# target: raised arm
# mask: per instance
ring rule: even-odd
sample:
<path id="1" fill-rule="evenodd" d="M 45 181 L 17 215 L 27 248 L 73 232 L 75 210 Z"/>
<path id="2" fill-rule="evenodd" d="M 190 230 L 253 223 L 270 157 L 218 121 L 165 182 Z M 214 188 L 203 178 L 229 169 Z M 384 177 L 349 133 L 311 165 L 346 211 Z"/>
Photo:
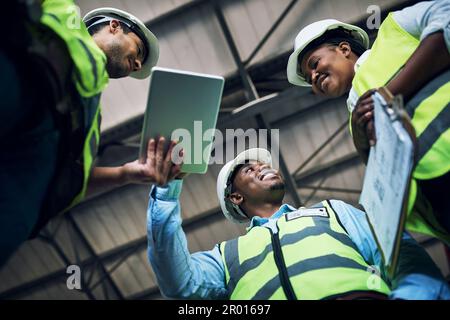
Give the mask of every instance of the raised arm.
<path id="1" fill-rule="evenodd" d="M 212 250 L 190 254 L 187 245 L 186 236 L 181 227 L 182 221 L 180 214 L 179 196 L 182 188 L 182 180 L 174 180 L 166 187 L 151 187 L 147 216 L 148 248 L 148 257 L 157 278 L 161 292 L 168 297 L 182 299 L 227 299 L 227 292 L 225 282 L 225 271 L 217 244 Z"/>
<path id="2" fill-rule="evenodd" d="M 420 40 L 420 44 L 407 61 L 401 71 L 386 86 L 393 95 L 402 94 L 405 104 L 426 84 L 450 68 L 450 0 L 420 2 L 413 6 L 394 12 L 394 18 L 399 25 L 414 38 Z M 376 140 L 373 116 L 373 103 L 369 90 L 359 98 L 352 115 L 351 121 L 354 141 L 356 148 L 363 159 L 366 163 L 370 145 L 375 144 Z M 392 53 L 395 54 L 395 48 Z"/>

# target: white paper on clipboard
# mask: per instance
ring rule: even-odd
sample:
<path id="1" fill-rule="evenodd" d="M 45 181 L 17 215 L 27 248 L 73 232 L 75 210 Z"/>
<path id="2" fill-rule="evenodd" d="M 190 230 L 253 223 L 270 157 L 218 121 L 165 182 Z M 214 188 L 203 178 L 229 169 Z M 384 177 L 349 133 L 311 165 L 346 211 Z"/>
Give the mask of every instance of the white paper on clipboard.
<path id="1" fill-rule="evenodd" d="M 407 190 L 414 161 L 414 145 L 411 138 L 402 123 L 399 117 L 392 108 L 387 107 L 385 100 L 378 92 L 372 96 L 374 101 L 374 118 L 377 141 L 375 146 L 371 148 L 365 175 L 363 187 L 359 202 L 364 207 L 386 266 L 391 266 L 396 263 L 397 250 L 403 229 L 402 214 L 407 214 L 403 207 L 405 198 L 410 190 Z"/>

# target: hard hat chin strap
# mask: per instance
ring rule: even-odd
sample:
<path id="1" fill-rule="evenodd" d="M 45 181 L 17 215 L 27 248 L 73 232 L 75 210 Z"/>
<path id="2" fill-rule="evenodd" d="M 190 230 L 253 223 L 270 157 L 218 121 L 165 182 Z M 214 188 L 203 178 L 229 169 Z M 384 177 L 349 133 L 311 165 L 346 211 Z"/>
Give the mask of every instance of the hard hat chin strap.
<path id="1" fill-rule="evenodd" d="M 120 16 L 114 16 L 116 17 L 108 16 L 101 16 L 99 17 L 95 17 L 85 22 L 86 26 L 88 30 L 92 27 L 99 24 L 111 21 L 112 20 L 117 20 L 124 24 L 133 32 L 140 38 L 144 47 L 143 62 L 147 61 L 149 50 L 148 45 L 146 37 L 140 29 L 131 21 Z M 90 23 L 91 20 L 95 20 L 94 22 Z"/>
<path id="2" fill-rule="evenodd" d="M 225 202 L 226 210 L 231 213 L 231 214 L 236 216 L 237 215 L 236 219 L 239 220 L 239 218 L 247 220 L 249 218 L 239 206 L 240 205 L 234 204 L 226 195 L 224 199 Z"/>
<path id="3" fill-rule="evenodd" d="M 236 213 L 237 213 L 241 216 L 247 219 L 249 219 L 249 218 L 245 213 L 239 206 L 240 205 L 237 205 L 233 203 L 232 202 L 232 206 Z"/>

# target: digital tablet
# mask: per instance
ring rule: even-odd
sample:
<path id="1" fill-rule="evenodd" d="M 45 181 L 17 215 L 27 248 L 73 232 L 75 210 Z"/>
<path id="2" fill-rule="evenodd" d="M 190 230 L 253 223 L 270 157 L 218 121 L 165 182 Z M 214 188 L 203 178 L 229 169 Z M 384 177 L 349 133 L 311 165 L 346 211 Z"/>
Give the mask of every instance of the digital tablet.
<path id="1" fill-rule="evenodd" d="M 141 162 L 145 162 L 147 154 L 147 145 L 150 138 L 165 137 L 168 146 L 170 140 L 179 141 L 184 150 L 184 159 L 181 171 L 191 173 L 205 173 L 209 162 L 214 134 L 224 85 L 224 78 L 219 76 L 191 72 L 157 67 L 153 67 L 150 79 L 150 85 L 141 138 L 139 158 Z"/>

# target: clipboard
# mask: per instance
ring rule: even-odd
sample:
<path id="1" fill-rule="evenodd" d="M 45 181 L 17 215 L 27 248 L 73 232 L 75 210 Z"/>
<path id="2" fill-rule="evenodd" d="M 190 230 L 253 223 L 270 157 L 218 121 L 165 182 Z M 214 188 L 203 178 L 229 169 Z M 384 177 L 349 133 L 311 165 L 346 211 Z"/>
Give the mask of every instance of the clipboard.
<path id="1" fill-rule="evenodd" d="M 417 139 L 410 119 L 403 107 L 403 101 L 401 96 L 393 96 L 386 88 L 381 88 L 372 95 L 374 102 L 374 116 L 377 139 L 376 145 L 371 147 L 364 180 L 363 188 L 359 202 L 365 209 L 367 219 L 388 273 L 391 277 L 395 273 L 397 265 L 401 240 L 407 216 L 408 203 L 411 178 L 416 161 Z"/>

